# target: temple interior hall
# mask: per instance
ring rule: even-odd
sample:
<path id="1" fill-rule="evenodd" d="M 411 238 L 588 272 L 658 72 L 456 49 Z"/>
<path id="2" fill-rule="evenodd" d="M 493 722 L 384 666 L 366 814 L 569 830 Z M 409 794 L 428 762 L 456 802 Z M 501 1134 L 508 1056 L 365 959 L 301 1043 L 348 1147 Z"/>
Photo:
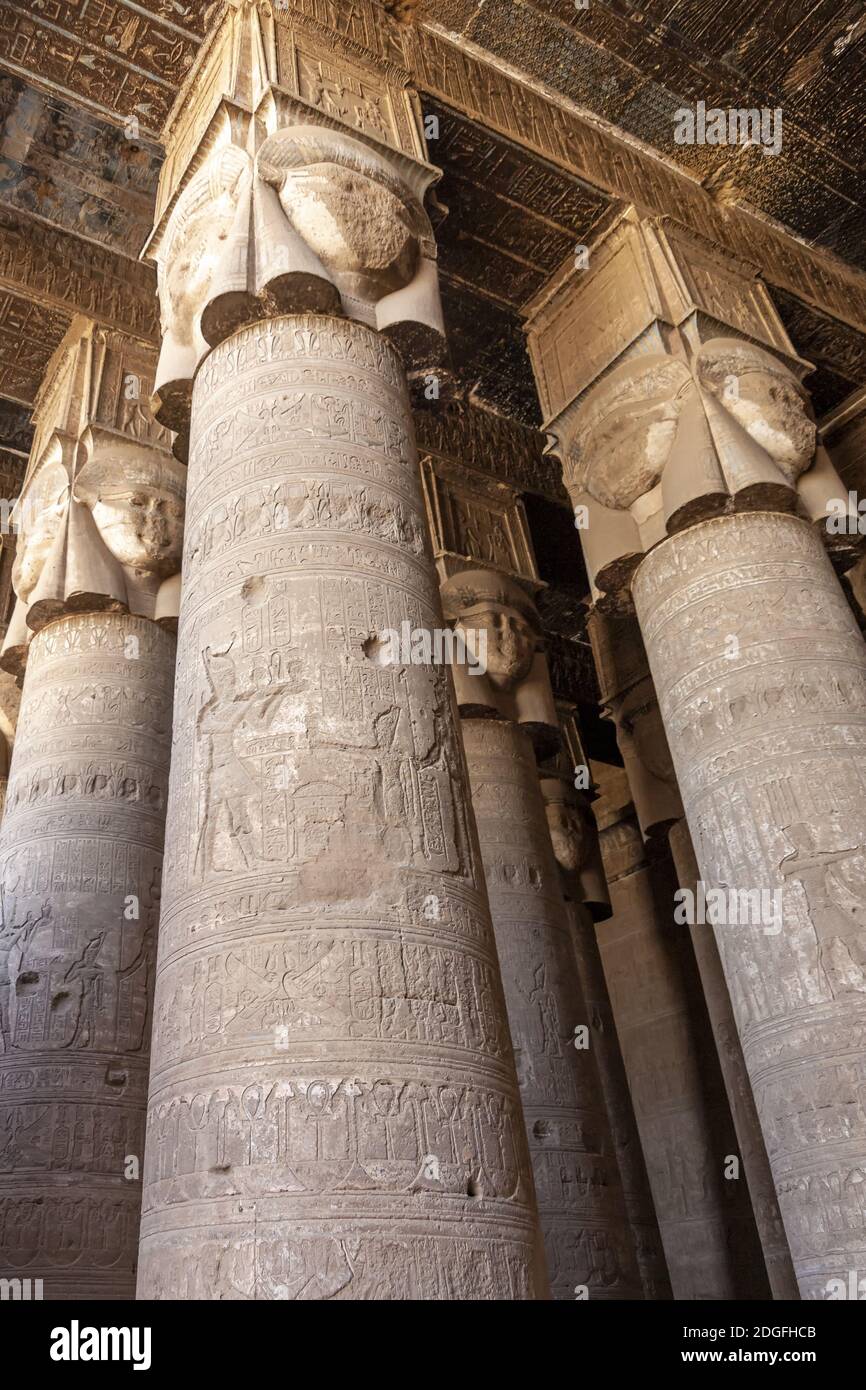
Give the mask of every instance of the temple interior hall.
<path id="1" fill-rule="evenodd" d="M 7 0 L 0 40 L 0 1296 L 51 1301 L 680 1301 L 704 1305 L 866 1299 L 866 19 L 853 0 L 270 0 Z"/>

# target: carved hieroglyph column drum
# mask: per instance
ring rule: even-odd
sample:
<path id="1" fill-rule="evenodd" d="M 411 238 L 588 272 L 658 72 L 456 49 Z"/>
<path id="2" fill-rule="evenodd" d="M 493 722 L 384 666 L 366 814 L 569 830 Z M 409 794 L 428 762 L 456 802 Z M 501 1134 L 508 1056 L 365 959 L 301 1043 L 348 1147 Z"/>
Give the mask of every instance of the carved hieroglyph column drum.
<path id="1" fill-rule="evenodd" d="M 134 1298 L 153 982 L 170 743 L 174 637 L 153 622 L 124 613 L 66 615 L 40 630 L 30 648 L 0 846 L 3 899 L 0 956 L 0 1269 L 4 1276 L 43 1279 L 45 1298 Z"/>
<path id="2" fill-rule="evenodd" d="M 767 1298 L 768 1292 L 746 1184 L 725 1177 L 726 1160 L 737 1153 L 736 1139 L 689 940 L 672 920 L 676 880 L 669 858 L 650 863 L 637 820 L 627 815 L 603 825 L 600 836 L 614 916 L 599 929 L 601 953 L 646 1162 L 675 1299 L 710 1299 Z"/>
<path id="3" fill-rule="evenodd" d="M 35 411 L 36 437 L 18 511 L 19 530 L 13 575 L 17 604 L 0 656 L 3 669 L 24 676 L 0 842 L 0 1277 L 42 1278 L 44 1298 L 133 1298 L 135 1290 L 152 1000 L 170 747 L 175 643 L 167 595 L 180 568 L 184 478 L 146 404 L 155 363 L 147 347 L 82 318 L 74 321 L 49 366 Z"/>
<path id="4" fill-rule="evenodd" d="M 864 774 L 866 648 L 826 553 L 849 565 L 863 543 L 847 490 L 816 436 L 814 413 L 802 380 L 811 367 L 798 357 L 766 287 L 751 267 L 723 258 L 693 237 L 628 214 L 608 238 L 589 275 L 567 279 L 537 305 L 530 336 L 548 432 L 563 456 L 596 605 L 611 613 L 635 604 L 703 884 L 725 903 L 725 922 L 713 922 L 801 1295 L 826 1298 L 832 1280 L 866 1265 L 866 1106 L 866 899 L 861 888 L 866 858 Z M 579 324 L 588 304 L 596 321 L 618 325 L 587 346 L 587 361 L 564 360 L 570 340 L 564 323 Z M 629 247 L 622 276 L 611 274 L 611 256 Z M 849 527 L 826 525 L 841 510 L 851 512 Z"/>
<path id="5" fill-rule="evenodd" d="M 575 1298 L 583 1286 L 591 1299 L 642 1297 L 609 1123 L 591 1049 L 576 1046 L 575 1030 L 586 1022 L 568 921 L 548 832 L 533 749 L 527 731 L 508 720 L 464 718 L 463 735 L 472 788 L 472 795 L 502 972 L 553 1295 L 562 1299 Z"/>
<path id="6" fill-rule="evenodd" d="M 540 782 L 554 851 L 570 921 L 581 994 L 594 1057 L 606 1109 L 645 1299 L 652 1300 L 671 1299 L 672 1292 L 643 1152 L 598 943 L 594 918 L 607 920 L 613 909 L 599 901 L 598 874 L 602 872 L 597 831 L 592 813 L 584 795 L 574 790 L 570 780 L 548 772 Z"/>
<path id="7" fill-rule="evenodd" d="M 634 595 L 702 877 L 708 885 L 723 885 L 755 895 L 778 894 L 781 910 L 715 928 L 802 1296 L 825 1297 L 828 1280 L 866 1266 L 866 1105 L 866 899 L 862 890 L 866 864 L 866 647 L 816 532 L 799 517 L 757 512 L 713 519 L 663 542 L 644 559 L 634 579 Z"/>
<path id="8" fill-rule="evenodd" d="M 512 1036 L 552 1292 L 555 1298 L 640 1298 L 641 1288 L 609 1126 L 592 1054 L 574 1031 L 586 1022 L 567 914 L 540 788 L 534 743 L 544 752 L 557 745 L 559 734 L 537 611 L 522 585 L 495 570 L 466 569 L 455 574 L 442 585 L 445 612 L 474 661 L 460 661 L 453 667 L 475 813 Z"/>
<path id="9" fill-rule="evenodd" d="M 740 1153 L 773 1298 L 779 1300 L 798 1299 L 799 1292 L 752 1090 L 734 1017 L 728 988 L 711 925 L 707 923 L 692 923 L 689 929 L 739 1146 Z M 695 893 L 700 874 L 686 822 L 682 817 L 670 827 L 668 837 L 680 887 Z"/>
<path id="10" fill-rule="evenodd" d="M 656 849 L 663 848 L 666 832 L 681 888 L 695 900 L 700 872 L 696 864 L 670 752 L 635 614 L 610 619 L 595 609 L 588 624 L 600 674 L 603 701 L 615 725 L 630 792 L 641 831 Z M 679 908 L 673 915 L 680 932 L 689 932 L 736 1135 L 754 1217 L 774 1298 L 797 1298 L 798 1293 L 761 1130 L 733 1016 L 727 986 L 710 924 L 693 920 L 687 925 Z M 683 983 L 694 976 L 690 969 L 682 974 Z"/>
<path id="11" fill-rule="evenodd" d="M 546 1295 L 532 1182 L 505 1009 L 448 670 L 391 648 L 404 623 L 429 637 L 443 622 L 427 533 L 406 378 L 441 368 L 444 337 L 433 230 L 423 199 L 439 172 L 427 163 L 418 102 L 401 61 L 401 32 L 380 7 L 362 6 L 350 37 L 294 6 L 224 6 L 170 117 L 151 253 L 157 263 L 164 335 L 155 392 L 157 413 L 188 450 L 190 503 L 184 562 L 166 872 L 156 994 L 139 1289 L 142 1296 L 274 1299 L 511 1299 Z M 215 110 L 199 98 L 220 83 Z M 325 101 L 332 80 L 348 100 Z"/>
<path id="12" fill-rule="evenodd" d="M 212 350 L 195 378 L 167 855 L 156 999 L 139 1291 L 143 1297 L 429 1299 L 528 1297 L 534 1293 L 536 1221 L 511 1048 L 448 676 L 443 666 L 382 664 L 383 632 L 442 627 L 441 608 L 429 553 L 407 391 L 399 354 L 380 334 L 356 322 L 300 314 L 240 329 Z"/>

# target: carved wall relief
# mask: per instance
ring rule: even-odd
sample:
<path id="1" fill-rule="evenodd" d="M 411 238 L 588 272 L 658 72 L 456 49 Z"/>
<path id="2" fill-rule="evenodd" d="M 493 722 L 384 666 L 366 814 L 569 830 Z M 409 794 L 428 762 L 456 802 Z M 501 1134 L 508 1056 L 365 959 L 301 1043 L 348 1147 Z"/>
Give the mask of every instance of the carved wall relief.
<path id="1" fill-rule="evenodd" d="M 456 466 L 436 457 L 428 456 L 421 459 L 428 519 L 439 570 L 445 577 L 472 564 L 488 565 L 499 572 L 530 581 L 539 581 L 525 510 L 515 490 L 469 469 Z"/>

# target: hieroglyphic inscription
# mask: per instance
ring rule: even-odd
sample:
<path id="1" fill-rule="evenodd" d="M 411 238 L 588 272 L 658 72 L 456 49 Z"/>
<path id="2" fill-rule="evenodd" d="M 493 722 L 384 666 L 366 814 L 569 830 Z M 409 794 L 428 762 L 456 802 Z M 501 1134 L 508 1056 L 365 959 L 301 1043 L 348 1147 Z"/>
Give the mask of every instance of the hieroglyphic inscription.
<path id="1" fill-rule="evenodd" d="M 755 512 L 707 522 L 664 543 L 643 562 L 634 582 L 635 601 L 702 876 L 708 886 L 777 890 L 782 899 L 782 930 L 740 924 L 715 928 L 802 1296 L 822 1297 L 828 1279 L 864 1265 L 863 1156 L 866 1133 L 866 906 L 862 886 L 866 862 L 866 649 L 816 532 L 797 518 Z M 737 656 L 724 644 L 728 632 L 738 636 Z"/>
<path id="2" fill-rule="evenodd" d="M 174 639 L 151 622 L 125 614 L 67 616 L 47 627 L 32 640 L 0 843 L 3 890 L 0 926 L 0 1221 L 6 1225 L 3 1254 L 17 1272 L 43 1279 L 54 1297 L 133 1297 L 153 982 L 161 888 L 161 859 L 169 758 Z M 33 1218 L 20 1224 L 16 1208 Z"/>
<path id="3" fill-rule="evenodd" d="M 565 904 L 562 897 L 530 740 L 521 726 L 505 720 L 463 719 L 463 732 L 478 828 L 505 991 L 553 1296 L 561 1299 L 574 1298 L 577 1285 L 587 1285 L 591 1299 L 640 1297 L 638 1276 L 617 1166 L 594 1059 L 588 1050 L 575 1047 L 575 1028 L 586 1021 Z"/>
<path id="4" fill-rule="evenodd" d="M 125 260 L 109 250 L 57 229 L 47 227 L 19 212 L 5 209 L 0 212 L 0 288 L 31 298 L 50 310 L 68 314 L 86 313 L 97 321 L 152 342 L 156 339 L 158 323 L 155 275 L 150 267 Z"/>
<path id="5" fill-rule="evenodd" d="M 441 625 L 405 384 L 396 352 L 371 329 L 329 318 L 293 317 L 242 330 L 212 351 L 195 384 L 165 895 L 158 974 L 140 1291 L 168 1297 L 190 1287 L 189 1254 L 213 1274 L 212 1297 L 456 1297 L 475 1289 L 474 1261 L 486 1239 L 489 1297 L 521 1297 L 531 1289 L 532 1220 L 525 1148 L 498 971 L 468 820 L 468 792 L 449 688 L 443 668 L 382 666 L 370 654 L 385 627 Z M 430 1228 L 433 1267 L 419 1273 L 416 1255 Z M 387 1236 L 376 1229 L 387 1196 Z"/>

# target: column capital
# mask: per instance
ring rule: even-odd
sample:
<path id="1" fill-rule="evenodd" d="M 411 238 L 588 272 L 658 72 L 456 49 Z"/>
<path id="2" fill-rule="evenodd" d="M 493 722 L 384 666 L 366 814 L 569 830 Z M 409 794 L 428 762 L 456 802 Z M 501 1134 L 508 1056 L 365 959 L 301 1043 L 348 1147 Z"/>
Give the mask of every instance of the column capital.
<path id="1" fill-rule="evenodd" d="M 150 346 L 80 316 L 75 318 L 50 364 L 34 410 L 34 442 L 21 493 L 14 512 L 19 535 L 12 576 L 17 602 L 0 658 L 1 669 L 21 673 L 31 636 L 48 622 L 69 612 L 116 610 L 172 622 L 176 611 L 173 595 L 180 569 L 186 469 L 171 454 L 171 434 L 154 419 L 148 406 L 156 355 Z"/>
<path id="2" fill-rule="evenodd" d="M 637 619 L 632 615 L 611 617 L 595 607 L 589 614 L 587 628 L 599 676 L 602 710 L 614 724 L 632 799 L 642 832 L 648 838 L 665 832 L 670 825 L 684 815 L 672 759 Z"/>
<path id="3" fill-rule="evenodd" d="M 162 133 L 167 152 L 158 195 L 155 228 L 144 254 L 157 263 L 163 339 L 154 399 L 155 416 L 183 436 L 187 433 L 192 380 L 207 351 L 241 327 L 279 314 L 311 312 L 344 316 L 376 328 L 396 341 L 410 374 L 440 364 L 444 350 L 444 325 L 439 297 L 435 238 L 423 198 L 441 173 L 427 162 L 420 108 L 402 59 L 401 27 L 379 6 L 363 0 L 348 6 L 243 1 L 223 7 L 190 72 Z"/>
<path id="4" fill-rule="evenodd" d="M 569 899 L 584 906 L 593 921 L 603 921 L 611 916 L 610 899 L 600 853 L 598 830 L 588 794 L 578 790 L 568 781 L 559 775 L 548 775 L 545 769 L 540 778 L 541 792 L 555 857 L 559 866 L 564 888 Z"/>
<path id="5" fill-rule="evenodd" d="M 511 577 L 530 593 L 536 594 L 546 587 L 539 574 L 524 503 L 517 487 L 491 477 L 442 454 L 423 451 L 420 460 L 430 534 L 438 573 L 443 581 L 464 570 L 488 567 Z M 419 410 L 416 418 L 423 424 L 431 415 Z M 453 447 L 456 454 L 464 442 L 458 437 Z"/>
<path id="6" fill-rule="evenodd" d="M 579 525 L 596 600 L 609 611 L 630 606 L 629 581 L 642 555 L 668 535 L 727 511 L 772 510 L 805 515 L 823 530 L 828 546 L 850 562 L 860 541 L 855 529 L 825 526 L 846 493 L 825 449 L 817 443 L 815 419 L 802 379 L 811 366 L 798 356 L 754 267 L 735 261 L 664 221 L 642 219 L 630 210 L 593 251 L 588 268 L 563 270 L 530 310 L 527 333 L 551 451 L 560 456 Z"/>
<path id="7" fill-rule="evenodd" d="M 475 658 L 476 666 L 456 662 L 453 668 L 458 706 L 463 717 L 497 717 L 525 725 L 540 758 L 553 755 L 559 744 L 558 720 L 543 645 L 543 631 L 540 616 L 527 590 L 514 579 L 492 569 L 466 569 L 446 580 L 441 589 L 444 614 L 462 636 L 467 650 Z"/>

